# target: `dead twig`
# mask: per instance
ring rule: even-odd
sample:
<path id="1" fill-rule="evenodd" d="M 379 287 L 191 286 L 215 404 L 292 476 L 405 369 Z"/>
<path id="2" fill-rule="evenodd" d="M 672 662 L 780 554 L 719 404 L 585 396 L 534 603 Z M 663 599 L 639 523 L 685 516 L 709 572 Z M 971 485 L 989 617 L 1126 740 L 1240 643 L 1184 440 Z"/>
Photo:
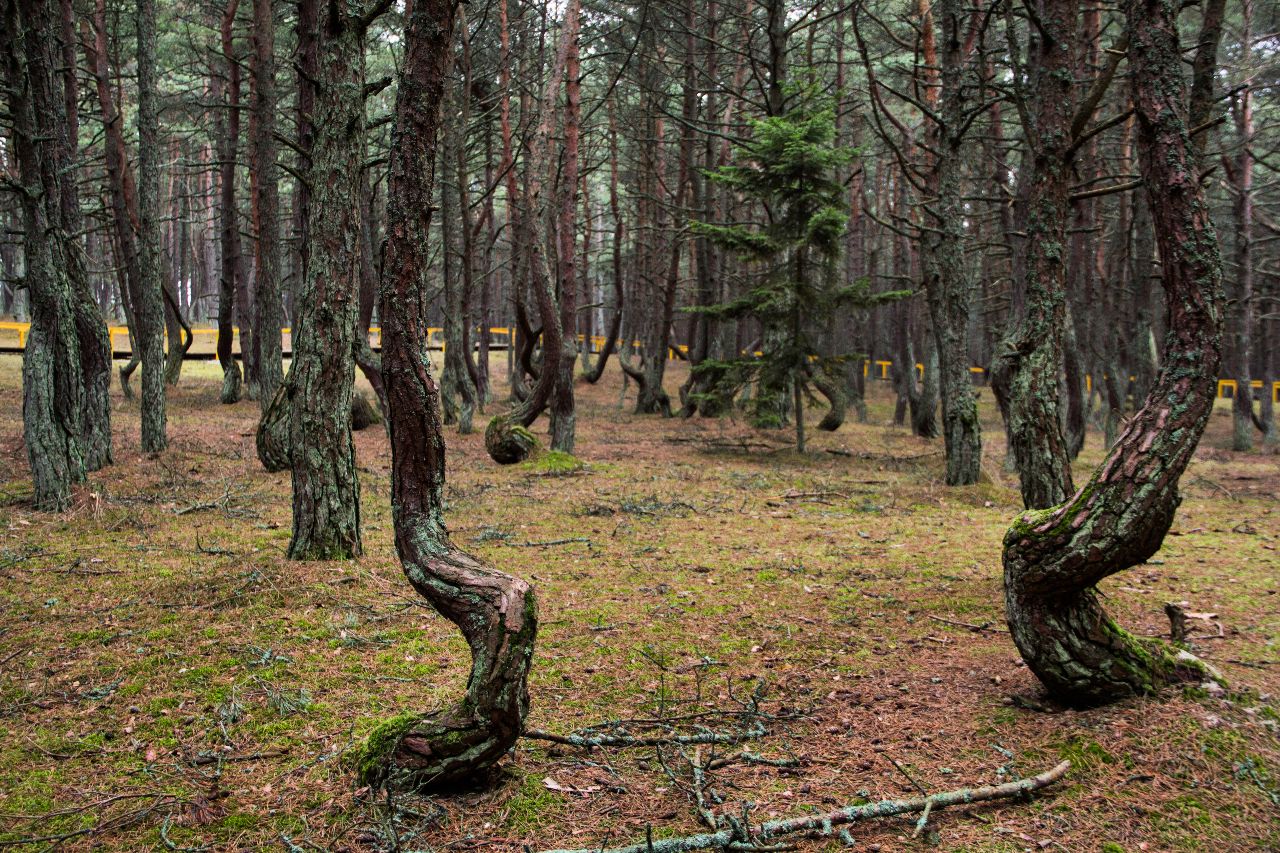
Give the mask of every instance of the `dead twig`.
<path id="1" fill-rule="evenodd" d="M 889 800 L 857 806 L 849 806 L 832 812 L 766 821 L 754 829 L 739 824 L 719 831 L 659 840 L 649 837 L 643 842 L 623 847 L 544 851 L 544 853 L 682 853 L 704 849 L 759 850 L 766 846 L 762 843 L 800 833 L 818 833 L 831 837 L 837 827 L 877 818 L 928 811 L 933 812 L 947 807 L 1021 797 L 1054 784 L 1063 778 L 1072 765 L 1069 761 L 1064 761 L 1055 767 L 1036 776 L 1014 782 L 974 789 L 966 788 L 908 800 Z"/>
<path id="2" fill-rule="evenodd" d="M 991 622 L 985 622 L 981 624 L 976 624 L 944 618 L 928 614 L 928 618 L 939 623 L 966 628 L 972 631 L 979 632 L 983 631 L 997 633 L 1009 633 L 1007 629 L 991 627 Z"/>

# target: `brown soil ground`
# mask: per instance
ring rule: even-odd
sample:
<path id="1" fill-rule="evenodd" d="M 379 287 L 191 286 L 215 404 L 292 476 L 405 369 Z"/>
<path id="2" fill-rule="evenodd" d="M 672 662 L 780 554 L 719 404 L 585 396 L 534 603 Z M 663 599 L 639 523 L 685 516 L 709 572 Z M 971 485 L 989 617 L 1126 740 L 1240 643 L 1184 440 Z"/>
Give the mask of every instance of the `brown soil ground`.
<path id="1" fill-rule="evenodd" d="M 941 485 L 942 446 L 892 426 L 890 396 L 875 382 L 868 421 L 816 436 L 806 457 L 788 450 L 789 435 L 751 431 L 742 421 L 664 420 L 619 409 L 621 375 L 611 369 L 600 386 L 580 388 L 578 454 L 586 467 L 566 474 L 544 461 L 502 469 L 485 456 L 480 435 L 449 435 L 449 520 L 454 540 L 501 567 L 535 582 L 542 626 L 531 681 L 533 727 L 563 734 L 609 719 L 688 717 L 720 730 L 763 679 L 767 733 L 747 748 L 770 759 L 798 758 L 797 768 L 738 761 L 712 774 L 716 810 L 757 820 L 1028 776 L 1071 758 L 1070 777 L 1032 800 L 935 814 L 924 837 L 913 840 L 914 819 L 896 818 L 854 828 L 858 849 L 1139 851 L 1280 849 L 1280 647 L 1280 455 L 1228 452 L 1229 410 L 1223 405 L 1184 481 L 1186 499 L 1158 558 L 1109 580 L 1103 589 L 1116 618 L 1139 634 L 1166 634 L 1165 601 L 1214 617 L 1191 620 L 1194 648 L 1225 673 L 1230 693 L 1212 697 L 1193 687 L 1080 712 L 1049 704 L 1003 631 L 1000 537 L 1020 507 L 988 391 L 983 390 L 988 481 L 956 490 Z M 698 831 L 686 758 L 674 749 L 579 750 L 522 740 L 489 790 L 446 797 L 372 798 L 355 784 L 349 756 L 374 724 L 398 712 L 444 705 L 459 693 L 469 662 L 458 634 L 411 593 L 392 550 L 387 440 L 377 427 L 358 434 L 366 556 L 350 563 L 294 563 L 283 557 L 290 529 L 289 475 L 264 473 L 252 450 L 257 403 L 220 406 L 215 365 L 191 362 L 170 399 L 171 450 L 153 459 L 139 454 L 137 403 L 115 398 L 116 465 L 92 476 L 73 511 L 60 517 L 32 512 L 21 431 L 18 357 L 2 356 L 0 376 L 0 552 L 0 847 L 33 850 L 517 851 L 555 847 L 589 848 Z M 844 850 L 836 838 L 798 839 L 799 850 Z M 1079 476 L 1100 460 L 1099 434 L 1091 432 Z"/>

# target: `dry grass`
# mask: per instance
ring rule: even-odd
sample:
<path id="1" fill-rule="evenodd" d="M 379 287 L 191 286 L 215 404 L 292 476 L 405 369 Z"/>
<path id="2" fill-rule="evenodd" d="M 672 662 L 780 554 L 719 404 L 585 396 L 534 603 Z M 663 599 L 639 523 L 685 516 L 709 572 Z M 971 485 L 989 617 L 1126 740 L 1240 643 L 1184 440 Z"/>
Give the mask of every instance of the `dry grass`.
<path id="1" fill-rule="evenodd" d="M 988 483 L 958 490 L 940 485 L 941 447 L 889 426 L 889 398 L 874 396 L 870 421 L 817 437 L 805 458 L 785 449 L 788 435 L 753 433 L 740 423 L 661 420 L 618 410 L 619 375 L 611 370 L 600 387 L 581 388 L 578 454 L 587 467 L 571 476 L 550 476 L 537 464 L 501 469 L 486 458 L 480 436 L 449 435 L 449 519 L 454 539 L 501 567 L 535 581 L 543 624 L 531 682 L 534 727 L 564 733 L 601 720 L 727 709 L 767 678 L 766 711 L 799 716 L 774 722 L 753 751 L 804 759 L 802 770 L 739 764 L 712 780 L 726 811 L 755 820 L 926 789 L 936 791 L 1040 771 L 1066 756 L 1077 764 L 1067 782 L 1035 801 L 937 815 L 932 840 L 943 850 L 1254 850 L 1280 847 L 1280 759 L 1274 694 L 1280 687 L 1279 456 L 1228 452 L 1225 407 L 1186 479 L 1187 498 L 1159 558 L 1107 582 L 1108 605 L 1137 633 L 1163 633 L 1165 600 L 1217 615 L 1225 637 L 1195 643 L 1229 678 L 1232 694 L 1214 699 L 1192 689 L 1085 712 L 1018 708 L 1010 698 L 1040 696 L 1002 628 L 999 541 L 1019 505 L 988 410 Z M 376 722 L 401 710 L 443 705 L 460 690 L 468 659 L 456 632 L 413 596 L 392 553 L 386 438 L 376 429 L 358 434 L 367 557 L 349 564 L 288 562 L 289 476 L 264 474 L 252 451 L 257 405 L 219 406 L 213 365 L 190 363 L 170 401 L 171 450 L 156 459 L 138 453 L 136 403 L 115 401 L 116 465 L 93 476 L 72 513 L 53 517 L 28 510 L 17 358 L 0 356 L 0 395 L 14 402 L 0 414 L 0 603 L 0 846 L 36 836 L 84 833 L 20 849 L 491 850 L 598 845 L 698 829 L 678 755 L 667 751 L 668 778 L 652 749 L 589 753 L 522 741 L 493 790 L 446 798 L 367 802 L 343 758 Z M 914 847 L 909 819 L 856 829 L 865 850 Z M 580 796 L 547 789 L 545 778 L 594 790 Z M 842 849 L 830 839 L 800 842 L 804 850 Z M 1099 460 L 1095 433 L 1081 465 Z"/>

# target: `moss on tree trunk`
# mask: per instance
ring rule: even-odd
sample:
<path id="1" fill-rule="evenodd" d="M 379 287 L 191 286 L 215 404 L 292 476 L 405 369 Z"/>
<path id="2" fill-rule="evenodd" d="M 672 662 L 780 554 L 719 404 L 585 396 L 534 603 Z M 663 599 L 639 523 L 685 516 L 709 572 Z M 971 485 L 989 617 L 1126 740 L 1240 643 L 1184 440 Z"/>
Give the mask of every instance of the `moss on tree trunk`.
<path id="1" fill-rule="evenodd" d="M 1172 8 L 1158 0 L 1127 0 L 1130 82 L 1137 121 L 1139 158 L 1159 245 L 1168 313 L 1165 363 L 1143 406 L 1128 423 L 1098 470 L 1069 500 L 1053 508 L 1025 513 L 1006 533 L 1003 551 L 1007 616 L 1013 638 L 1024 659 L 1053 695 L 1072 704 L 1093 704 L 1153 691 L 1171 680 L 1201 676 L 1206 669 L 1192 657 L 1134 637 L 1116 626 L 1101 606 L 1095 587 L 1102 579 L 1149 559 L 1159 548 L 1179 505 L 1178 480 L 1192 457 L 1212 410 L 1221 350 L 1222 305 L 1221 262 L 1187 129 L 1186 89 L 1181 74 L 1177 33 Z"/>
<path id="2" fill-rule="evenodd" d="M 420 292 L 429 261 L 427 236 L 435 157 L 443 83 L 450 61 L 454 0 L 421 0 L 413 7 L 406 38 L 406 52 L 397 99 L 389 179 L 387 243 L 381 290 L 384 374 L 389 402 L 392 457 L 392 501 L 397 549 L 408 581 L 442 615 L 459 627 L 471 650 L 473 663 L 464 698 L 451 708 L 433 714 L 403 715 L 375 729 L 359 757 L 359 773 L 366 783 L 412 788 L 442 787 L 479 781 L 519 737 L 528 708 L 527 678 L 536 634 L 536 608 L 533 590 L 526 582 L 486 565 L 451 544 L 443 520 L 445 456 L 439 396 L 427 356 L 427 321 Z"/>
<path id="3" fill-rule="evenodd" d="M 308 176 L 312 194 L 308 206 L 309 262 L 297 296 L 292 365 L 286 385 L 289 389 L 288 442 L 293 491 L 293 525 L 288 554 L 292 559 L 347 559 L 361 554 L 359 483 L 351 427 L 359 296 L 360 185 L 364 127 L 364 26 L 361 6 L 347 0 L 326 4 L 320 12 L 318 55 L 312 112 L 314 135 Z"/>

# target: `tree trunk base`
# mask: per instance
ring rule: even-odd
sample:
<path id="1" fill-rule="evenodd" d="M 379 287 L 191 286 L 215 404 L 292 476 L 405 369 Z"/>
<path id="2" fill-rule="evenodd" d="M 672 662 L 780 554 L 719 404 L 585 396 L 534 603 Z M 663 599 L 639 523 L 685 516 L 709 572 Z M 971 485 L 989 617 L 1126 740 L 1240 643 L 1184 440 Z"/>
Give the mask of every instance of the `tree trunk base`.
<path id="1" fill-rule="evenodd" d="M 242 395 L 242 379 L 239 365 L 233 362 L 224 369 L 222 387 L 220 397 L 220 402 L 228 405 L 237 403 Z"/>
<path id="2" fill-rule="evenodd" d="M 403 714 L 382 723 L 372 731 L 357 757 L 359 779 L 363 784 L 403 791 L 436 791 L 483 785 L 494 765 L 511 747 L 518 737 L 498 736 L 488 724 L 471 711 L 465 700 L 457 706 L 439 714 Z"/>
<path id="3" fill-rule="evenodd" d="M 536 437 L 527 429 L 516 422 L 508 415 L 498 415 L 491 420 L 485 432 L 485 447 L 491 458 L 496 462 L 503 465 L 514 464 L 528 459 L 540 446 Z"/>
<path id="4" fill-rule="evenodd" d="M 1194 655 L 1158 640 L 1137 638 L 1116 624 L 1101 606 L 1096 589 L 1089 588 L 1068 596 L 1037 596 L 1026 593 L 1006 576 L 1006 600 L 1009 629 L 1024 660 L 1054 698 L 1072 707 L 1091 707 L 1134 696 L 1150 695 L 1170 684 L 1209 679 L 1221 680 L 1219 675 Z"/>
<path id="5" fill-rule="evenodd" d="M 362 393 L 358 391 L 353 394 L 351 410 L 351 430 L 360 431 L 374 425 L 383 424 L 383 419 L 377 408 L 372 405 L 367 397 Z"/>
<path id="6" fill-rule="evenodd" d="M 262 416 L 256 432 L 256 446 L 259 459 L 268 472 L 278 472 L 290 468 L 290 383 L 286 381 L 280 384 L 269 406 Z"/>

